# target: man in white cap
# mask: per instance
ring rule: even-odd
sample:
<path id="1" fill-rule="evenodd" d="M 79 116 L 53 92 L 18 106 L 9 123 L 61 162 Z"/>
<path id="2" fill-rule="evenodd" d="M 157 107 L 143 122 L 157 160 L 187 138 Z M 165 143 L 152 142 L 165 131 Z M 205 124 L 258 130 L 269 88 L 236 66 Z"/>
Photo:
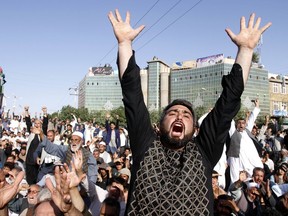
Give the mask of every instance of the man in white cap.
<path id="1" fill-rule="evenodd" d="M 83 164 L 82 168 L 84 172 L 92 182 L 96 183 L 97 177 L 97 164 L 95 158 L 94 158 L 92 153 L 86 149 L 82 147 L 83 143 L 83 135 L 81 132 L 77 131 L 73 132 L 72 135 L 69 145 L 56 145 L 52 143 L 47 138 L 43 133 L 41 130 L 38 129 L 33 131 L 34 133 L 39 134 L 42 141 L 40 144 L 48 154 L 54 155 L 59 157 L 64 164 L 64 162 L 69 165 L 70 165 L 71 160 L 73 160 L 73 154 L 77 151 L 81 150 L 82 151 L 83 159 Z"/>
<path id="2" fill-rule="evenodd" d="M 106 163 L 110 163 L 112 161 L 111 156 L 106 150 L 106 143 L 103 141 L 102 140 L 99 144 L 99 147 L 100 157 L 103 158 L 104 162 Z"/>

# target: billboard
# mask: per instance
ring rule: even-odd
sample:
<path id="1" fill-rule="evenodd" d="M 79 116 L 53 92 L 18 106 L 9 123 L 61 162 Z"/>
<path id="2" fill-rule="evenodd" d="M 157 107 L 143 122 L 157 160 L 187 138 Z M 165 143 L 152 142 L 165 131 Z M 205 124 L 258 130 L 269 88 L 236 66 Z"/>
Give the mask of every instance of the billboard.
<path id="1" fill-rule="evenodd" d="M 89 69 L 89 73 L 88 74 L 89 76 L 102 75 L 109 75 L 113 74 L 113 70 L 111 66 L 110 65 L 106 65 L 103 67 L 93 67 Z"/>
<path id="2" fill-rule="evenodd" d="M 197 68 L 199 67 L 203 67 L 212 65 L 220 63 L 223 63 L 224 57 L 224 55 L 222 54 L 216 54 L 218 55 L 214 55 L 206 57 L 199 58 L 196 60 L 196 64 Z"/>

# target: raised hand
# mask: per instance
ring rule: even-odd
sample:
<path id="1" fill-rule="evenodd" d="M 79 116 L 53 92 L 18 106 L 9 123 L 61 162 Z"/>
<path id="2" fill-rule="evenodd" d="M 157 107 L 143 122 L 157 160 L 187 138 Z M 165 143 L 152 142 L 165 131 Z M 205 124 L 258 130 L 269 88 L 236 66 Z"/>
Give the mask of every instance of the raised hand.
<path id="1" fill-rule="evenodd" d="M 130 24 L 130 14 L 128 11 L 126 14 L 126 18 L 124 22 L 117 8 L 115 11 L 115 15 L 117 16 L 114 16 L 113 12 L 110 11 L 108 15 L 110 21 L 113 27 L 114 33 L 117 39 L 119 44 L 123 42 L 132 42 L 137 36 L 144 28 L 146 26 L 142 25 L 135 29 L 132 28 Z"/>
<path id="2" fill-rule="evenodd" d="M 65 213 L 69 211 L 72 207 L 72 203 L 70 194 L 69 193 L 69 189 L 68 185 L 63 184 L 63 180 L 61 185 L 61 172 L 63 173 L 63 170 L 61 171 L 60 168 L 61 170 L 60 166 L 57 166 L 56 165 L 54 174 L 56 183 L 56 189 L 54 186 L 50 178 L 46 178 L 46 182 L 45 182 L 47 187 L 50 191 L 52 196 L 52 199 L 55 204 L 60 210 L 61 211 Z"/>
<path id="3" fill-rule="evenodd" d="M 228 28 L 225 30 L 231 39 L 238 47 L 242 47 L 250 49 L 254 49 L 260 39 L 261 34 L 271 26 L 273 24 L 270 22 L 266 24 L 266 25 L 261 28 L 259 28 L 261 20 L 261 19 L 262 18 L 258 17 L 254 25 L 255 15 L 255 13 L 251 13 L 249 20 L 247 28 L 246 26 L 246 22 L 245 17 L 241 17 L 240 26 L 240 34 L 236 35 Z"/>

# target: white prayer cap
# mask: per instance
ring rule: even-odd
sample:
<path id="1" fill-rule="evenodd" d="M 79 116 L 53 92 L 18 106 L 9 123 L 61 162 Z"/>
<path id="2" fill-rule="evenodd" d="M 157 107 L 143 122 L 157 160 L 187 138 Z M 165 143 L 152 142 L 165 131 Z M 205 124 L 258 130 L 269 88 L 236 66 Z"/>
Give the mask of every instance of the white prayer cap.
<path id="1" fill-rule="evenodd" d="M 259 185 L 255 182 L 248 182 L 246 183 L 247 185 L 248 190 L 249 189 L 253 187 L 259 188 Z"/>
<path id="2" fill-rule="evenodd" d="M 76 131 L 72 133 L 72 137 L 73 135 L 78 136 L 82 139 L 83 139 L 83 133 L 79 132 L 80 131 Z"/>
<path id="3" fill-rule="evenodd" d="M 101 145 L 105 145 L 106 147 L 106 143 L 103 141 L 102 141 L 98 144 Z"/>

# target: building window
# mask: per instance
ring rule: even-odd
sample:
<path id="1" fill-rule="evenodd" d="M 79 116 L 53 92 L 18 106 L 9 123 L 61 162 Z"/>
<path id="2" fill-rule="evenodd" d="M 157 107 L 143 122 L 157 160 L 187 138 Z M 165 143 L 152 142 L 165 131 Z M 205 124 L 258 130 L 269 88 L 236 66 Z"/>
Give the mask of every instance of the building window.
<path id="1" fill-rule="evenodd" d="M 282 110 L 287 111 L 287 103 L 283 102 L 282 103 Z"/>
<path id="2" fill-rule="evenodd" d="M 273 93 L 278 93 L 279 92 L 278 88 L 278 84 L 277 83 L 273 83 Z"/>
<path id="3" fill-rule="evenodd" d="M 89 82 L 86 84 L 89 85 Z"/>
<path id="4" fill-rule="evenodd" d="M 273 101 L 273 110 L 279 110 L 279 102 L 275 101 Z"/>
<path id="5" fill-rule="evenodd" d="M 286 87 L 284 87 L 286 86 L 282 87 L 282 92 L 280 93 L 285 94 L 288 93 L 286 91 Z"/>

